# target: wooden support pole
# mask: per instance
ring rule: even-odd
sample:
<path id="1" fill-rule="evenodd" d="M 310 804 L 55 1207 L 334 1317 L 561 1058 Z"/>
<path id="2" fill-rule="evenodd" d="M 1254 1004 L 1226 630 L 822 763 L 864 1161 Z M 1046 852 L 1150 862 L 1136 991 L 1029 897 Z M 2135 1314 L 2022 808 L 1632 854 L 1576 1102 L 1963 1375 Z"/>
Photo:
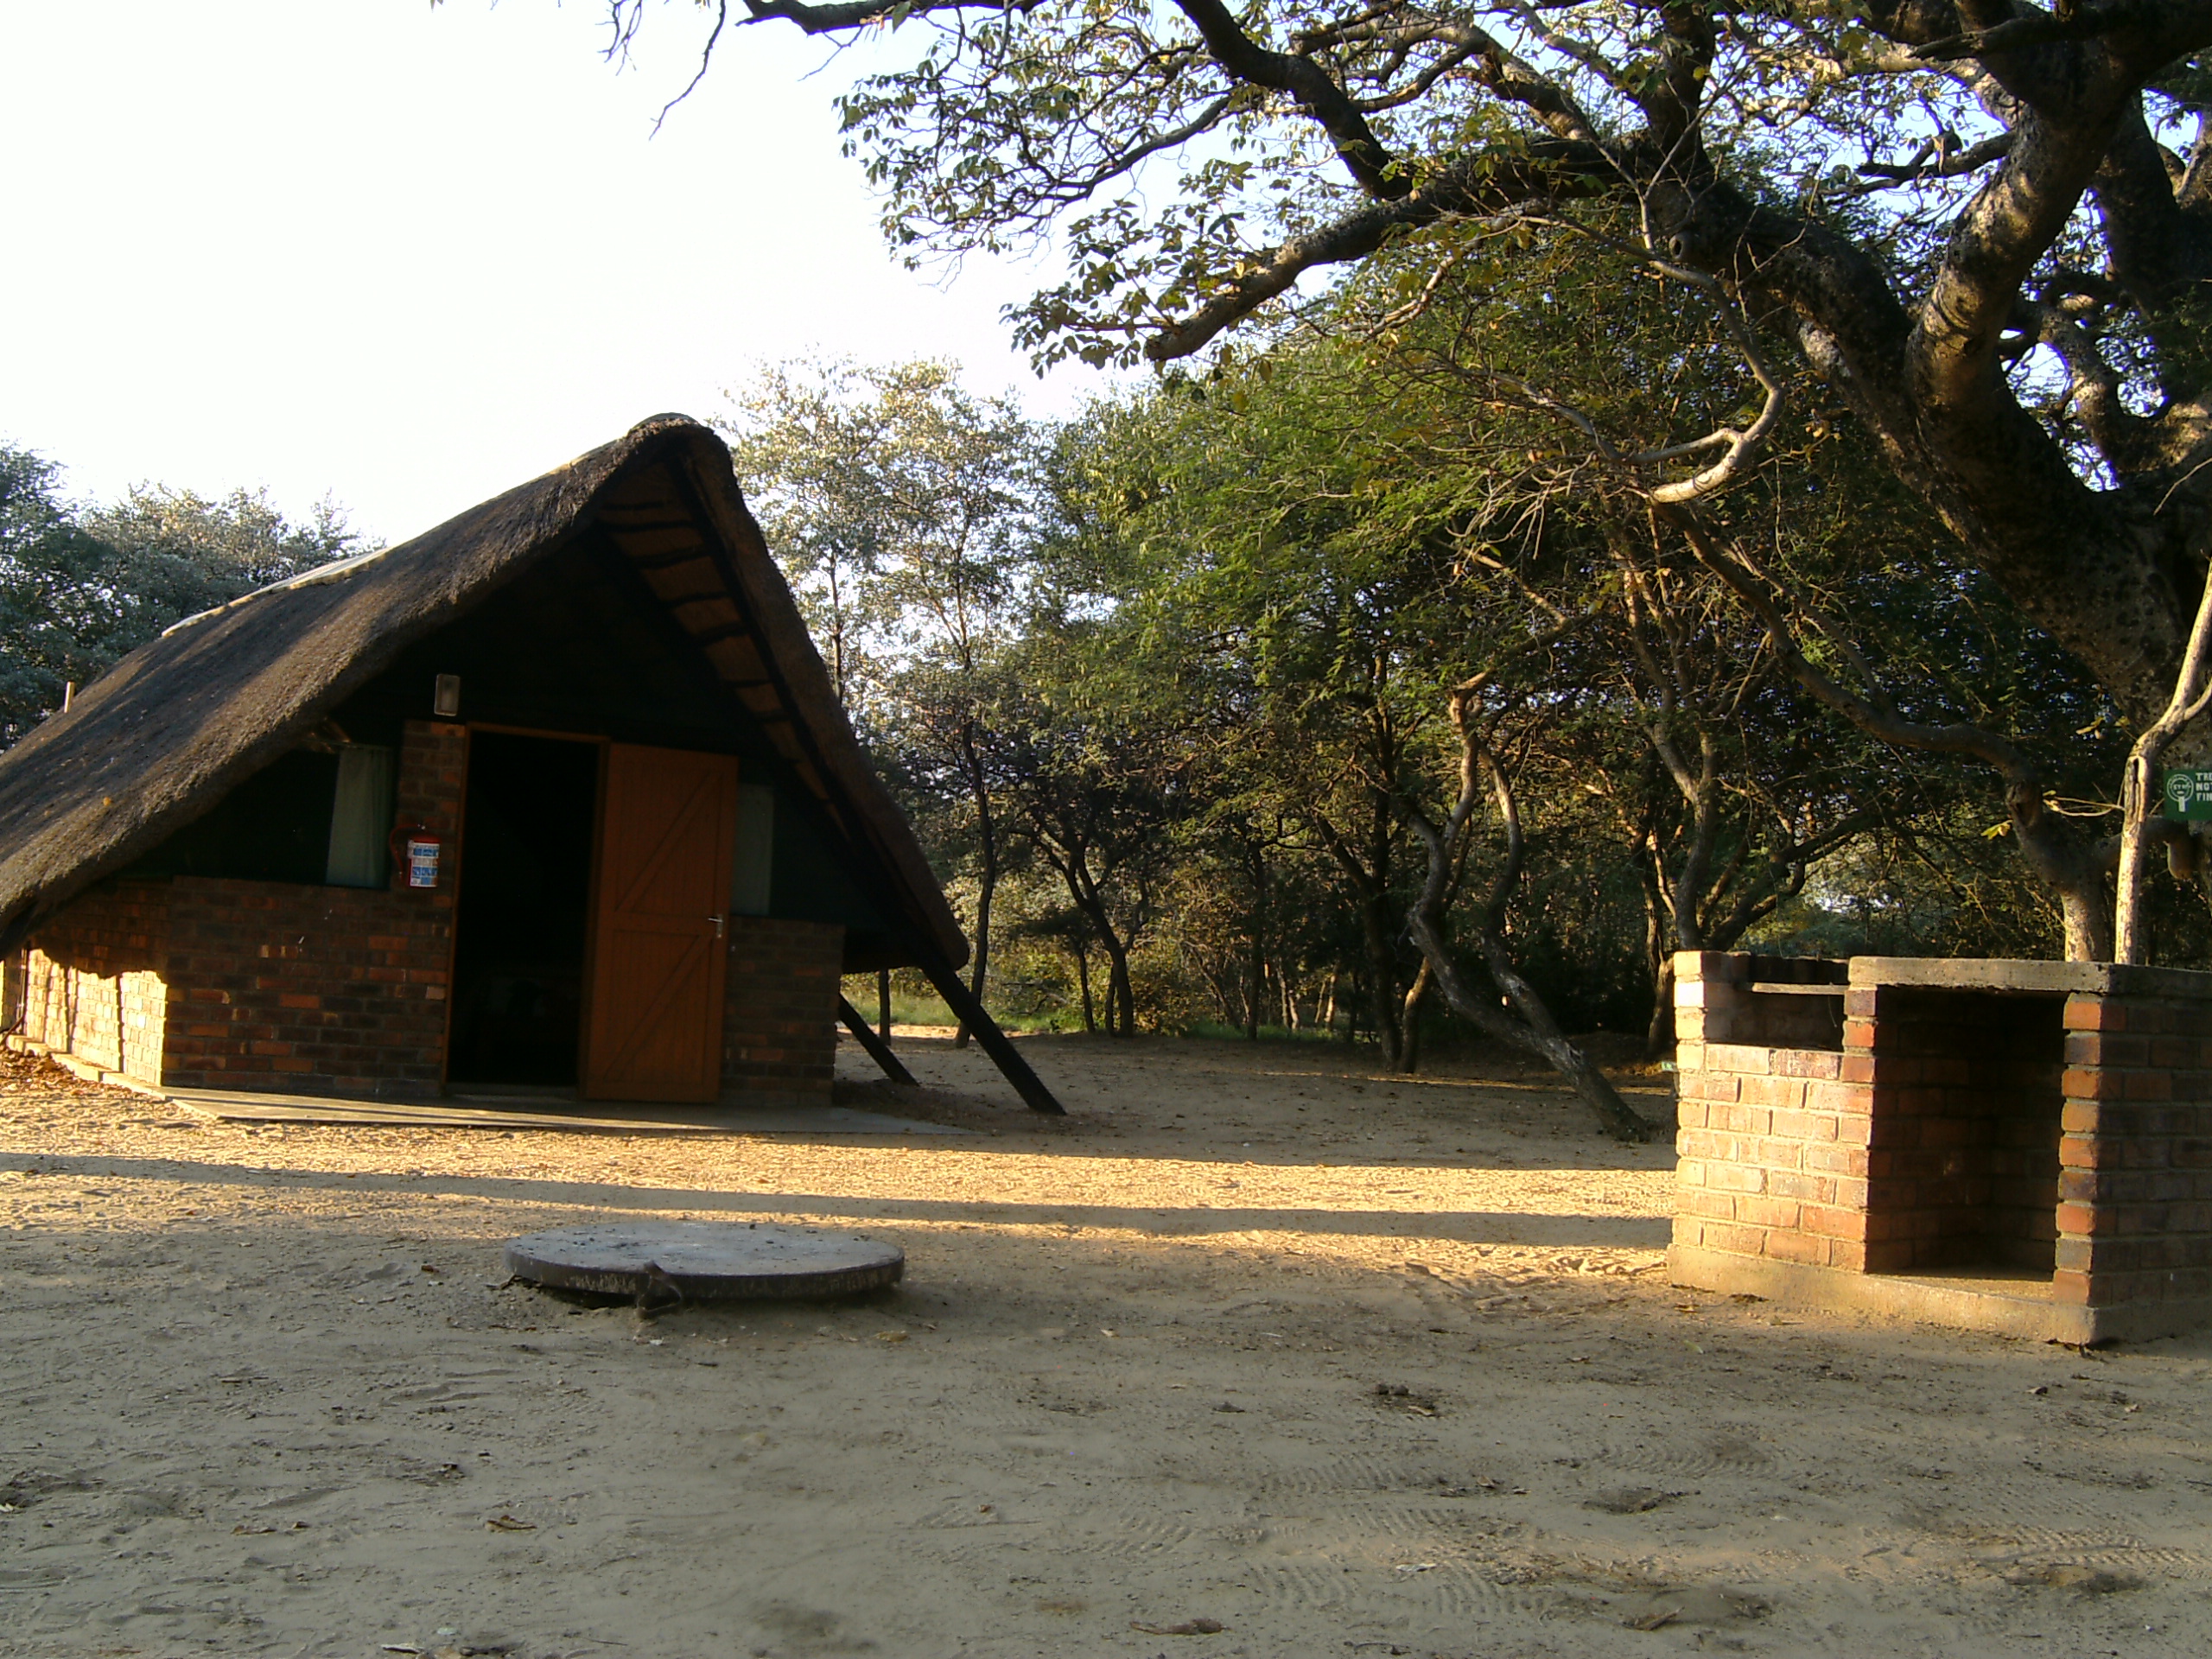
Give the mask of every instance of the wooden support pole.
<path id="1" fill-rule="evenodd" d="M 878 1034 L 887 1044 L 891 1039 L 893 1027 L 891 970 L 887 968 L 878 970 Z"/>
<path id="2" fill-rule="evenodd" d="M 841 1020 L 879 1066 L 894 1084 L 917 1087 L 917 1080 L 887 1045 L 869 1026 L 859 1011 L 841 995 L 839 1000 L 839 1013 Z"/>
<path id="3" fill-rule="evenodd" d="M 1065 1116 L 1065 1109 L 962 980 L 957 971 L 933 954 L 920 964 L 958 1022 L 965 1024 L 1002 1074 L 1032 1110 L 1046 1115 Z"/>

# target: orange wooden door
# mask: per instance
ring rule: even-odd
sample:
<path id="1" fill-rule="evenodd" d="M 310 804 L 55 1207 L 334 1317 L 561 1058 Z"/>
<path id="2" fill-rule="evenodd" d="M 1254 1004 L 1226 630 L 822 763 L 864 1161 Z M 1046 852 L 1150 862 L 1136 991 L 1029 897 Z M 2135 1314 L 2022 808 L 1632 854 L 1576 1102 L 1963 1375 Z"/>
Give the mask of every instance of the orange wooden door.
<path id="1" fill-rule="evenodd" d="M 719 1095 L 727 951 L 725 934 L 735 817 L 737 765 L 734 757 L 616 744 L 609 751 L 603 800 L 582 1092 L 586 1098 L 700 1102 Z"/>

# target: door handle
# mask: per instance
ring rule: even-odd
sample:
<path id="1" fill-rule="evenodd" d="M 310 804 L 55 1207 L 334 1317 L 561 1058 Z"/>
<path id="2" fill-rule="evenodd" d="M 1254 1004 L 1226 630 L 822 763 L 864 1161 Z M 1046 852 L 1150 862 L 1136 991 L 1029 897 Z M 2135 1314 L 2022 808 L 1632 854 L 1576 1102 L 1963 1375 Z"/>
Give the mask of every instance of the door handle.
<path id="1" fill-rule="evenodd" d="M 725 937 L 725 919 L 722 915 L 715 914 L 707 918 L 715 926 L 715 938 L 719 940 Z"/>

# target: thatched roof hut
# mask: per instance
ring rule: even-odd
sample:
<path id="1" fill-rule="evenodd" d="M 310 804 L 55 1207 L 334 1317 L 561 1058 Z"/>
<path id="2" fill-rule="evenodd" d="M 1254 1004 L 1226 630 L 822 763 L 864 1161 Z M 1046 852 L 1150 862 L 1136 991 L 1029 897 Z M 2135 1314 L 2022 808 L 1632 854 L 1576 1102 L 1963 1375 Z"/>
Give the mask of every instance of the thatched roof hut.
<path id="1" fill-rule="evenodd" d="M 620 438 L 391 548 L 320 568 L 181 623 L 129 656 L 0 760 L 0 951 L 8 949 L 81 889 L 151 850 L 288 749 L 404 651 L 584 534 L 603 530 L 745 705 L 855 848 L 881 869 L 911 931 L 957 965 L 969 949 L 906 822 L 870 771 L 782 576 L 741 496 L 726 447 L 707 428 L 677 415 L 645 420 Z"/>
<path id="2" fill-rule="evenodd" d="M 435 731 L 547 732 L 731 753 L 752 776 L 772 778 L 807 821 L 794 845 L 831 863 L 824 876 L 847 892 L 838 964 L 844 971 L 916 964 L 951 991 L 968 946 L 908 824 L 869 767 L 785 582 L 741 498 L 727 448 L 706 427 L 665 415 L 407 542 L 315 570 L 180 623 L 129 656 L 0 760 L 0 953 L 37 941 L 86 895 L 141 875 L 187 880 L 214 869 L 202 847 L 244 786 L 306 750 L 355 741 L 361 722 L 405 728 L 419 748 Z M 430 681 L 449 655 L 474 665 L 467 720 L 430 705 Z M 401 777 L 398 816 L 407 817 L 410 783 Z"/>

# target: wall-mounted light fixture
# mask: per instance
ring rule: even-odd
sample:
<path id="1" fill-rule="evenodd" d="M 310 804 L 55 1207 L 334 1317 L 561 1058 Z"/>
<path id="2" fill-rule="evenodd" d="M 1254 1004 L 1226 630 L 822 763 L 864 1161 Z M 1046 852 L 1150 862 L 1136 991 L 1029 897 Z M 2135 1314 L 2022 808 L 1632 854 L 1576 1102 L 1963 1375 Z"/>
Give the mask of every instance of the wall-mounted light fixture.
<path id="1" fill-rule="evenodd" d="M 439 717 L 454 718 L 459 716 L 461 706 L 461 677 L 454 674 L 440 674 L 435 677 L 434 696 L 434 711 Z"/>

